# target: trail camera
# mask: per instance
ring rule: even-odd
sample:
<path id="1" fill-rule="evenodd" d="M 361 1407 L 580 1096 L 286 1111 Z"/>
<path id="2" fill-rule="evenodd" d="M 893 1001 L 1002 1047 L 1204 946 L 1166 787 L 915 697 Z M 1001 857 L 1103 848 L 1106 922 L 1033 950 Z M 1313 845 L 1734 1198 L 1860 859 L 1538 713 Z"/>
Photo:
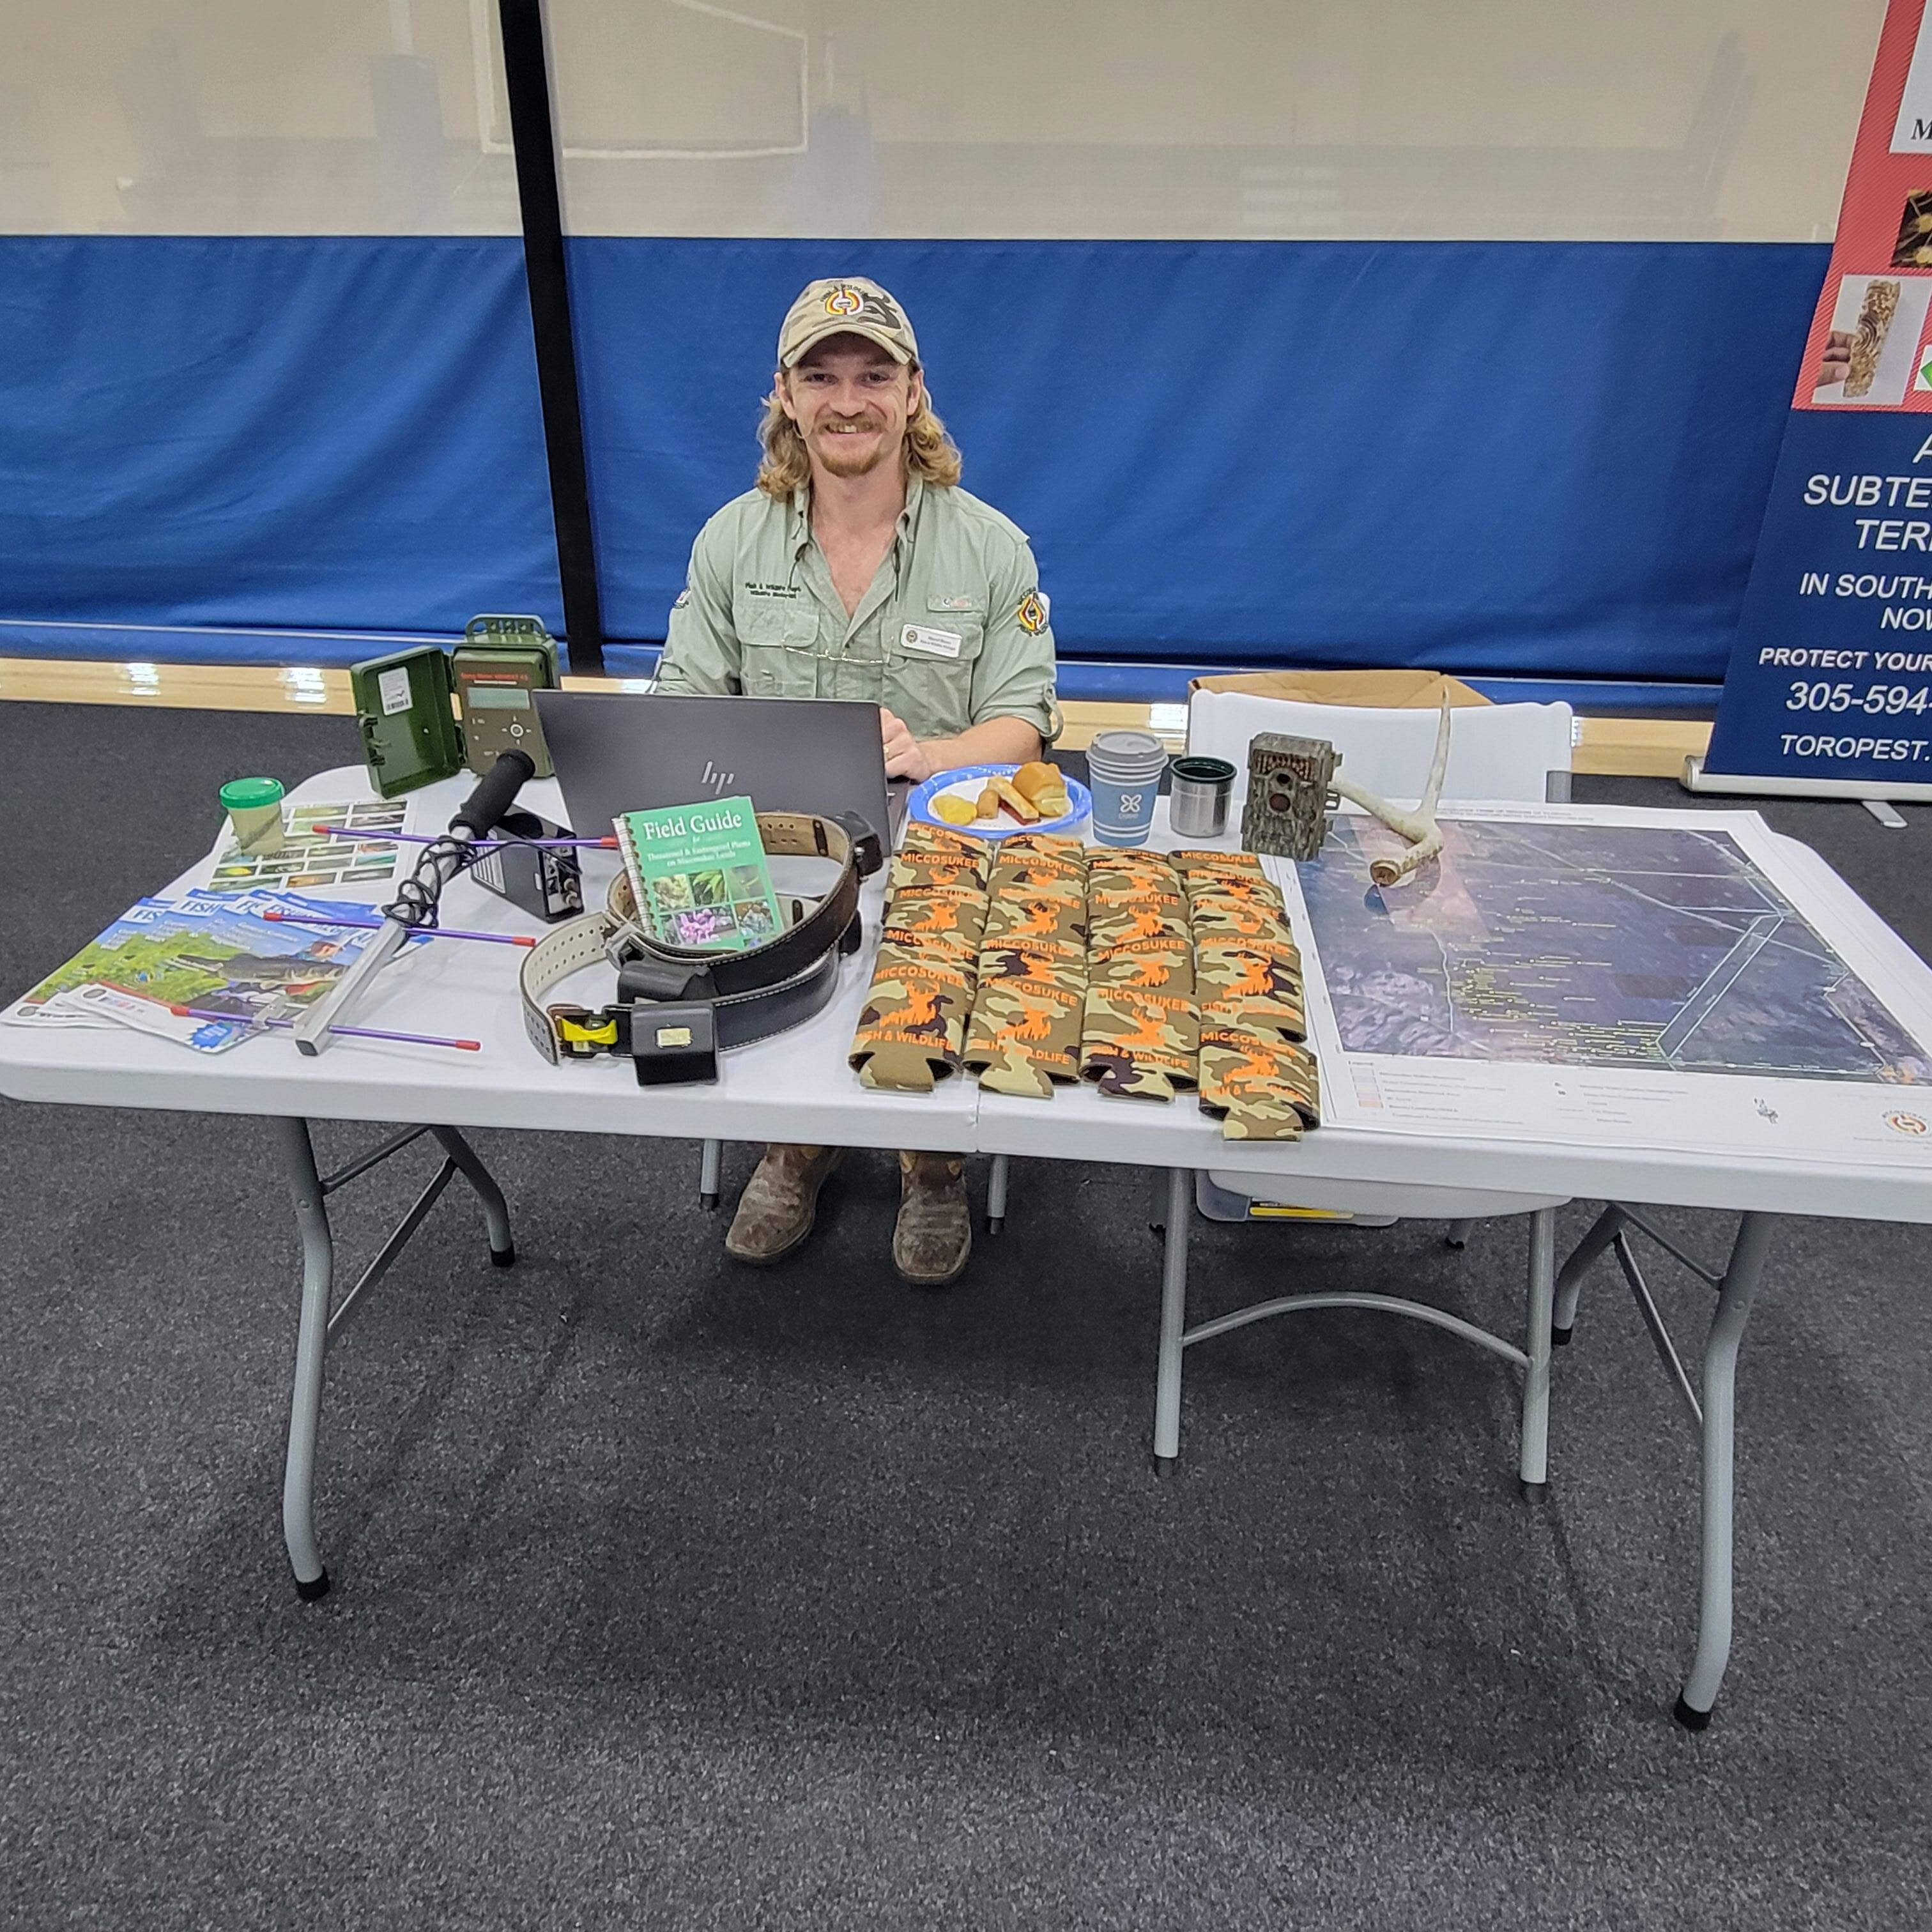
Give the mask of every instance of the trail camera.
<path id="1" fill-rule="evenodd" d="M 1242 822 L 1242 844 L 1250 851 L 1306 860 L 1316 857 L 1325 836 L 1330 797 L 1330 785 L 1340 759 L 1330 742 L 1264 731 L 1251 739 L 1249 750 L 1249 783 Z"/>

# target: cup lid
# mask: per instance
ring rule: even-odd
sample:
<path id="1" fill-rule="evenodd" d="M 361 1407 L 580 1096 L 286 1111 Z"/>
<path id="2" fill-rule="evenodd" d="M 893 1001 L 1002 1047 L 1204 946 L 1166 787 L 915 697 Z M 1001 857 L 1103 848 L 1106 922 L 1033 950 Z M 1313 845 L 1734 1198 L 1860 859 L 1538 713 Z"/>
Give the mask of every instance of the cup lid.
<path id="1" fill-rule="evenodd" d="M 1088 749 L 1090 761 L 1097 756 L 1102 762 L 1137 765 L 1158 760 L 1164 764 L 1167 754 L 1164 741 L 1151 733 L 1130 729 L 1115 729 L 1096 734 Z"/>
<path id="2" fill-rule="evenodd" d="M 250 777 L 230 781 L 220 788 L 220 801 L 224 809 L 249 809 L 278 802 L 284 797 L 284 788 L 280 781 L 270 777 Z"/>

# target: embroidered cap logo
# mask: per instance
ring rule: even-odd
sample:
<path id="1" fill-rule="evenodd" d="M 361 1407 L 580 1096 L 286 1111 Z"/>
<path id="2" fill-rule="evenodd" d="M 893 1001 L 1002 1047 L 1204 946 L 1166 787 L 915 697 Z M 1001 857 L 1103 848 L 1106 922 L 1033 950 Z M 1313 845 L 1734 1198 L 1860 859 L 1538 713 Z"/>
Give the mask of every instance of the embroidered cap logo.
<path id="1" fill-rule="evenodd" d="M 864 299 L 860 292 L 848 286 L 842 285 L 830 291 L 824 298 L 824 307 L 828 316 L 849 316 L 858 315 L 864 308 Z"/>

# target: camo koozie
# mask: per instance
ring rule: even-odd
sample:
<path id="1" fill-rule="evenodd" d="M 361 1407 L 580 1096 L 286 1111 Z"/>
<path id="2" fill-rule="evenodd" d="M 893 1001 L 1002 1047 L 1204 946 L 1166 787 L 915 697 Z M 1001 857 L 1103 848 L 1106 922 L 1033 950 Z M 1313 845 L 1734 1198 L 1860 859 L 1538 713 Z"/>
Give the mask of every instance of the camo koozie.
<path id="1" fill-rule="evenodd" d="M 909 959 L 897 948 L 890 953 L 882 949 L 848 1057 L 867 1087 L 926 1092 L 958 1068 L 974 986 L 973 966 L 938 960 Z"/>
<path id="2" fill-rule="evenodd" d="M 887 878 L 890 895 L 914 887 L 960 890 L 982 894 L 986 888 L 988 871 L 984 859 L 976 856 L 936 852 L 898 855 L 892 861 Z"/>
<path id="3" fill-rule="evenodd" d="M 922 820 L 914 820 L 904 825 L 899 845 L 899 856 L 934 852 L 969 855 L 977 858 L 986 866 L 992 862 L 987 841 L 980 836 Z"/>
<path id="4" fill-rule="evenodd" d="M 865 1086 L 925 1093 L 958 1069 L 974 998 L 991 858 L 982 839 L 916 823 L 907 827 L 904 848 L 892 863 L 887 905 L 874 973 L 848 1058 Z"/>
<path id="5" fill-rule="evenodd" d="M 1198 1052 L 1200 1102 L 1203 1111 L 1221 1118 L 1223 1137 L 1238 1139 L 1298 1139 L 1304 1130 L 1319 1125 L 1318 1072 L 1312 1053 L 1276 1034 L 1258 1035 L 1241 1028 L 1202 1022 Z"/>
<path id="6" fill-rule="evenodd" d="M 1194 965 L 1199 1014 L 1199 1099 L 1203 1111 L 1220 1118 L 1225 1138 L 1292 1140 L 1319 1122 L 1318 1076 L 1313 1054 L 1307 1048 L 1300 956 L 1294 942 L 1280 890 L 1252 854 L 1187 850 L 1174 855 L 1174 863 L 1185 884 L 1194 936 Z"/>
<path id="7" fill-rule="evenodd" d="M 1028 1096 L 1050 1098 L 1054 1082 L 1078 1078 L 1082 1019 L 1086 985 L 1086 868 L 1080 842 L 1044 835 L 1016 835 L 1002 841 L 989 884 L 988 916 L 978 960 L 978 984 L 962 1058 L 985 1088 Z"/>
<path id="8" fill-rule="evenodd" d="M 1211 1022 L 1274 1031 L 1295 1041 L 1306 1040 L 1306 1024 L 1299 953 L 1291 941 L 1198 940 L 1193 958 L 1195 986 L 1204 1026 Z"/>
<path id="9" fill-rule="evenodd" d="M 1082 1021 L 1081 1072 L 1105 1094 L 1164 1100 L 1196 1083 L 1198 1030 L 1187 900 L 1180 878 L 1163 854 L 1108 848 L 1092 855 L 1089 877 L 1089 983 Z"/>
<path id="10" fill-rule="evenodd" d="M 1198 1018 L 1192 998 L 1154 993 L 1139 988 L 1092 984 L 1088 988 L 1083 1016 L 1081 1060 L 1082 1076 L 1096 1083 L 1104 1094 L 1169 1101 L 1178 1090 L 1192 1088 L 1197 1080 Z"/>
<path id="11" fill-rule="evenodd" d="M 1097 956 L 1124 944 L 1165 939 L 1185 947 L 1192 942 L 1186 896 L 1170 868 L 1160 873 L 1094 872 L 1090 875 L 1088 892 L 1089 946 Z"/>
<path id="12" fill-rule="evenodd" d="M 1186 998 L 1196 993 L 1196 962 L 1191 950 L 1184 941 L 1178 946 L 1164 938 L 1112 947 L 1103 955 L 1090 958 L 1088 976 L 1090 985 L 1149 992 L 1172 998 Z"/>
<path id="13" fill-rule="evenodd" d="M 887 906 L 882 934 L 884 941 L 902 947 L 928 952 L 935 956 L 969 962 L 977 956 L 986 914 L 987 901 L 984 891 L 970 892 L 955 887 L 929 887 L 914 884 L 895 892 Z"/>
<path id="14" fill-rule="evenodd" d="M 1037 889 L 989 896 L 981 937 L 982 951 L 1003 945 L 1084 963 L 1087 956 L 1088 910 L 1084 896 L 1064 884 L 1043 891 Z"/>

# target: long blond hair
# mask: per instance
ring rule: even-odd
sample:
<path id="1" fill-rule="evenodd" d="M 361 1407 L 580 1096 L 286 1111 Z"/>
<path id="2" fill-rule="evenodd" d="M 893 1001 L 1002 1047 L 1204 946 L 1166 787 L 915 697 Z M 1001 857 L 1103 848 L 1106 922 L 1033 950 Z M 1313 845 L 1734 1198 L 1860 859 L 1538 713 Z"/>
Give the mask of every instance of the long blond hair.
<path id="1" fill-rule="evenodd" d="M 758 488 L 778 501 L 786 502 L 810 480 L 808 456 L 801 431 L 784 409 L 780 392 L 785 378 L 781 371 L 766 402 L 759 435 L 764 454 L 755 480 Z M 958 484 L 962 472 L 962 457 L 931 404 L 922 382 L 919 404 L 909 418 L 904 435 L 904 458 L 908 472 L 919 476 L 926 484 L 944 487 Z"/>

